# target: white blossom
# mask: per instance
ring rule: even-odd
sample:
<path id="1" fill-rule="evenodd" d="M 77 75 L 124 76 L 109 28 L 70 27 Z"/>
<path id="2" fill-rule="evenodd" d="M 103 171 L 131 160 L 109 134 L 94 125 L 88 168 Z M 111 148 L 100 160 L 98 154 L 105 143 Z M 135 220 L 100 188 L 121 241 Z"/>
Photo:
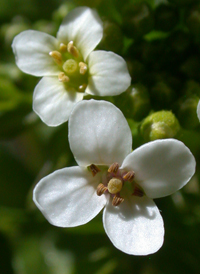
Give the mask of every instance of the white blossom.
<path id="1" fill-rule="evenodd" d="M 71 149 L 79 166 L 65 168 L 58 170 L 42 179 L 35 187 L 33 196 L 34 202 L 51 224 L 62 227 L 73 227 L 85 224 L 95 217 L 103 208 L 103 224 L 105 231 L 115 247 L 126 253 L 136 255 L 147 255 L 155 252 L 163 245 L 164 231 L 163 220 L 157 207 L 152 199 L 169 195 L 180 189 L 188 182 L 195 172 L 195 160 L 189 149 L 180 141 L 173 139 L 158 140 L 147 143 L 132 152 L 132 137 L 130 129 L 125 118 L 119 109 L 109 102 L 91 100 L 79 102 L 74 108 L 69 118 L 69 140 Z"/>
<path id="2" fill-rule="evenodd" d="M 12 47 L 16 57 L 16 63 L 23 72 L 36 76 L 42 76 L 42 78 L 35 88 L 33 98 L 33 109 L 48 126 L 57 126 L 68 120 L 71 111 L 75 104 L 81 100 L 87 94 L 103 96 L 110 96 L 117 95 L 125 91 L 129 87 L 131 79 L 124 59 L 115 53 L 100 50 L 93 51 L 101 40 L 103 35 L 103 28 L 102 23 L 97 13 L 92 9 L 85 7 L 78 7 L 70 12 L 63 21 L 57 33 L 57 38 L 42 32 L 31 30 L 24 31 L 15 37 L 13 41 Z"/>

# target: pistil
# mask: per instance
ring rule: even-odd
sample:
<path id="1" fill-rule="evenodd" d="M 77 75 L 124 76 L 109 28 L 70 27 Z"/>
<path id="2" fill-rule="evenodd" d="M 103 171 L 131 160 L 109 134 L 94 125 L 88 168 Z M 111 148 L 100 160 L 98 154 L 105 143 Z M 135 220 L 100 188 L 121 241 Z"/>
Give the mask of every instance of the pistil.
<path id="1" fill-rule="evenodd" d="M 77 63 L 74 59 L 68 59 L 63 65 L 63 70 L 68 74 L 72 74 L 76 72 L 78 66 Z"/>

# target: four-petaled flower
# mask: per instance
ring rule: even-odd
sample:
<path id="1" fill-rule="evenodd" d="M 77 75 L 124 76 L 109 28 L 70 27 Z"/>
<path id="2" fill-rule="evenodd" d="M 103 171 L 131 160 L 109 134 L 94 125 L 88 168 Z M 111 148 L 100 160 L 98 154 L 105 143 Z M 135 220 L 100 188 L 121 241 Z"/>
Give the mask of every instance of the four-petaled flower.
<path id="1" fill-rule="evenodd" d="M 195 172 L 195 160 L 189 149 L 180 141 L 173 139 L 157 140 L 143 145 L 132 152 L 132 135 L 126 120 L 120 110 L 108 102 L 91 100 L 79 102 L 74 108 L 69 119 L 69 140 L 71 149 L 79 166 L 65 168 L 58 170 L 42 179 L 35 187 L 33 198 L 37 206 L 51 224 L 62 227 L 73 227 L 87 223 L 99 213 L 105 205 L 103 216 L 103 225 L 108 236 L 114 245 L 123 252 L 136 255 L 147 255 L 155 252 L 163 245 L 164 228 L 162 218 L 158 209 L 152 199 L 169 195 L 183 187 L 188 182 Z"/>
<path id="2" fill-rule="evenodd" d="M 25 31 L 21 33 L 14 38 L 12 46 L 16 57 L 16 62 L 18 66 L 23 72 L 36 76 L 44 76 L 35 88 L 33 98 L 33 109 L 48 126 L 56 126 L 68 120 L 71 111 L 74 105 L 79 101 L 87 94 L 103 96 L 110 96 L 117 95 L 125 91 L 129 87 L 131 80 L 126 63 L 123 58 L 112 52 L 100 51 L 93 51 L 103 37 L 103 30 L 102 23 L 97 13 L 92 9 L 85 7 L 78 7 L 69 13 L 64 20 L 59 29 L 56 38 L 42 32 L 31 30 Z"/>

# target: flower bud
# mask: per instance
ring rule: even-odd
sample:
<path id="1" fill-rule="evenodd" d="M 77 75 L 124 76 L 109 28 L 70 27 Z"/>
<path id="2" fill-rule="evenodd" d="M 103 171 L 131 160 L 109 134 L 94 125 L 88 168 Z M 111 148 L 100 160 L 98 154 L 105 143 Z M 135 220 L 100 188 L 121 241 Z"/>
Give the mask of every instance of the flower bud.
<path id="1" fill-rule="evenodd" d="M 154 20 L 152 11 L 149 5 L 145 3 L 133 3 L 126 5 L 122 13 L 123 17 L 123 28 L 124 32 L 128 37 L 133 38 L 138 38 L 149 32 L 153 29 L 154 25 Z"/>
<path id="2" fill-rule="evenodd" d="M 151 141 L 158 139 L 173 138 L 178 132 L 180 130 L 180 126 L 178 121 L 175 116 L 171 111 L 160 111 L 152 114 L 147 117 L 143 122 L 140 129 L 143 137 L 146 142 Z"/>

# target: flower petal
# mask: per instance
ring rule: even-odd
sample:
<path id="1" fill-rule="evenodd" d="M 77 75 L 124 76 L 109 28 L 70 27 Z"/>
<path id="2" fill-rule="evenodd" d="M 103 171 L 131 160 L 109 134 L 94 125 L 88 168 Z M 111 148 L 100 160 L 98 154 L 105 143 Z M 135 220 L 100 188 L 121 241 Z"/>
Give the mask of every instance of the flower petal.
<path id="1" fill-rule="evenodd" d="M 147 196 L 151 198 L 157 198 L 166 196 L 171 194 L 183 187 L 190 179 L 193 175 L 195 171 L 195 161 L 194 157 L 188 148 L 181 142 L 177 140 L 173 139 L 166 139 L 164 140 L 157 140 L 146 144 L 140 147 L 127 156 L 122 164 L 122 168 L 129 170 L 131 169 L 135 171 L 135 180 L 144 190 Z"/>
<path id="2" fill-rule="evenodd" d="M 49 52 L 58 49 L 58 43 L 57 39 L 45 33 L 37 31 L 31 30 L 22 32 L 14 38 L 12 45 L 13 51 L 15 55 L 16 59 L 17 66 L 24 72 L 36 76 L 44 76 L 57 75 L 59 72 L 58 67 L 52 57 L 49 56 Z"/>
<path id="3" fill-rule="evenodd" d="M 200 122 L 200 102 L 199 100 L 197 107 L 197 115 Z"/>
<path id="4" fill-rule="evenodd" d="M 85 60 L 88 55 L 98 44 L 101 40 L 103 35 L 103 27 L 102 22 L 95 10 L 85 7 L 78 7 L 70 12 L 66 17 L 62 23 L 57 34 L 57 37 L 59 41 L 66 44 L 71 41 L 73 41 L 75 46 L 80 50 L 82 55 Z"/>
<path id="5" fill-rule="evenodd" d="M 109 165 L 115 162 L 121 164 L 126 155 L 131 152 L 132 141 L 132 137 L 130 129 L 121 111 L 112 104 L 105 101 L 100 101 L 91 100 L 80 102 L 73 110 L 70 116 L 69 123 L 69 140 L 71 149 L 79 166 L 87 166 L 91 164 Z"/>
<path id="6" fill-rule="evenodd" d="M 109 96 L 117 95 L 123 92 L 130 86 L 131 82 L 131 78 L 128 71 L 126 63 L 122 57 L 112 52 L 100 51 L 93 51 L 88 57 L 88 64 L 90 77 L 89 78 L 89 83 L 85 93 L 88 93 L 94 95 L 106 96 L 111 95 Z"/>
<path id="7" fill-rule="evenodd" d="M 75 104 L 81 100 L 85 94 L 73 91 L 68 91 L 63 83 L 59 82 L 58 77 L 43 77 L 40 81 L 35 88 L 33 96 L 33 110 L 37 113 L 44 123 L 45 123 L 49 126 L 57 126 L 68 120 L 71 111 Z"/>
<path id="8" fill-rule="evenodd" d="M 145 196 L 143 197 L 138 197 L 132 196 L 131 200 L 127 201 L 126 199 L 123 203 L 116 207 L 112 206 L 109 202 L 104 210 L 103 215 L 103 222 L 104 228 L 108 236 L 115 247 L 128 254 L 135 255 L 146 255 L 154 253 L 162 246 L 163 242 L 164 233 L 163 220 L 156 205 L 152 200 Z"/>
<path id="9" fill-rule="evenodd" d="M 33 193 L 33 199 L 35 203 L 50 223 L 56 226 L 65 227 L 73 227 L 78 226 L 84 224 L 88 222 L 96 216 L 102 209 L 106 203 L 106 195 L 97 196 L 96 192 L 96 188 L 98 184 L 100 179 L 97 175 L 94 177 L 85 169 L 78 167 L 69 167 L 58 170 L 51 174 L 43 178 L 36 186 Z"/>

